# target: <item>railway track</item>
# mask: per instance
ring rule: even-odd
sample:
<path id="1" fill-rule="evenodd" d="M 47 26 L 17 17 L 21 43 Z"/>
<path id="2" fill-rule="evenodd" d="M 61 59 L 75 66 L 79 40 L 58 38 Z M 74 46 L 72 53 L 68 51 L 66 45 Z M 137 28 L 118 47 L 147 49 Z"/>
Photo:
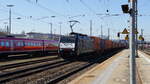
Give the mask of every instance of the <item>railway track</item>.
<path id="1" fill-rule="evenodd" d="M 4 83 L 9 81 L 14 80 L 18 78 L 22 77 L 36 73 L 43 71 L 47 69 L 54 68 L 65 64 L 70 63 L 69 61 L 65 61 L 61 59 L 62 60 L 58 59 L 60 60 L 56 60 L 52 62 L 53 61 L 48 60 L 44 61 L 45 60 L 36 61 L 36 63 L 32 62 L 28 63 L 17 64 L 15 65 L 14 63 L 12 67 L 10 66 L 5 67 L 1 68 L 0 79 L 0 83 Z"/>
<path id="2" fill-rule="evenodd" d="M 33 64 L 44 62 L 55 60 L 60 58 L 58 57 L 54 57 L 52 58 L 41 59 L 39 60 L 29 61 L 17 63 L 10 64 L 4 65 L 0 65 L 0 71 L 11 68 L 15 68 L 16 67 L 28 65 Z"/>
<path id="3" fill-rule="evenodd" d="M 15 68 L 15 70 L 11 69 L 6 70 L 2 73 L 0 73 L 0 83 L 15 84 L 44 84 L 42 83 L 47 84 L 54 84 L 64 80 L 77 73 L 78 72 L 79 72 L 91 66 L 93 66 L 97 64 L 98 61 L 98 64 L 101 60 L 101 62 L 107 59 L 108 59 L 108 55 L 107 54 L 106 58 L 98 58 L 94 59 L 91 61 L 84 60 L 83 62 L 83 60 L 81 61 L 82 60 L 76 61 L 66 61 L 62 60 L 57 62 L 48 63 L 46 62 L 44 63 L 43 61 L 40 65 L 39 62 L 37 66 L 37 64 L 28 65 L 28 67 L 21 66 L 23 67 L 21 68 Z M 111 55 L 113 54 L 109 54 L 109 56 Z"/>
<path id="4" fill-rule="evenodd" d="M 143 50 L 141 51 L 147 54 L 150 55 L 150 49 L 144 49 L 146 50 Z"/>
<path id="5" fill-rule="evenodd" d="M 61 74 L 58 76 L 48 81 L 47 80 L 47 84 L 53 84 L 58 82 L 76 73 L 82 70 L 87 68 L 88 67 L 89 67 L 94 64 L 96 63 L 86 63 L 88 64 L 84 64 L 83 66 L 78 66 L 71 68 L 73 69 L 68 69 L 71 71 L 69 72 L 64 73 L 66 74 Z"/>
<path id="6" fill-rule="evenodd" d="M 8 55 L 8 57 L 3 57 L 5 58 L 1 57 L 0 58 L 0 62 L 4 62 L 16 60 L 20 60 L 29 59 L 35 58 L 44 57 L 40 55 L 33 56 L 35 55 L 31 56 L 30 54 L 17 54 L 15 55 Z M 45 58 L 47 56 L 57 55 L 59 53 L 53 52 L 55 53 L 50 53 L 46 55 L 45 54 Z"/>

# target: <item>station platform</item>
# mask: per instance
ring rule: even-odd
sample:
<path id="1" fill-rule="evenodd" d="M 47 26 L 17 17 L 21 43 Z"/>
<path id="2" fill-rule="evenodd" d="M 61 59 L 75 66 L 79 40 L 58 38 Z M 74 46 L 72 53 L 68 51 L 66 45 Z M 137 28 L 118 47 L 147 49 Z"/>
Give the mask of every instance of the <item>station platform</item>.
<path id="1" fill-rule="evenodd" d="M 150 84 L 150 55 L 148 55 L 140 51 L 139 50 L 139 54 L 140 58 L 137 58 L 136 62 L 137 60 L 137 65 L 140 77 L 142 84 Z"/>
<path id="2" fill-rule="evenodd" d="M 116 54 L 107 60 L 100 64 L 90 70 L 86 72 L 82 75 L 78 77 L 67 84 L 129 84 L 130 80 L 128 79 L 130 78 L 129 75 L 129 50 L 127 49 L 125 50 L 124 50 Z M 150 84 L 150 56 L 149 56 L 146 54 L 140 51 L 138 52 L 139 54 L 139 58 L 136 58 L 137 66 L 137 84 Z"/>

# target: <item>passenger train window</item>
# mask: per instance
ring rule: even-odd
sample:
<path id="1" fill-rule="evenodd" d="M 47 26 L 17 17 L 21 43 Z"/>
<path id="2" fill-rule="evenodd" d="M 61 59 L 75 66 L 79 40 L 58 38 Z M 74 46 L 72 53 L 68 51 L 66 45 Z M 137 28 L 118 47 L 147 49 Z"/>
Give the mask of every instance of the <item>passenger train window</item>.
<path id="1" fill-rule="evenodd" d="M 21 46 L 24 46 L 24 44 L 25 43 L 21 42 Z"/>
<path id="2" fill-rule="evenodd" d="M 36 43 L 36 46 L 39 46 L 39 43 Z"/>
<path id="3" fill-rule="evenodd" d="M 28 42 L 28 46 L 30 46 L 30 44 L 32 43 Z"/>
<path id="4" fill-rule="evenodd" d="M 6 45 L 6 47 L 9 47 L 9 42 L 7 40 Z"/>
<path id="5" fill-rule="evenodd" d="M 4 41 L 1 41 L 1 46 L 5 46 Z"/>
<path id="6" fill-rule="evenodd" d="M 20 41 L 19 43 L 18 41 L 17 46 L 21 46 Z"/>
<path id="7" fill-rule="evenodd" d="M 33 46 L 33 44 L 34 43 L 30 42 L 30 46 Z"/>
<path id="8" fill-rule="evenodd" d="M 30 45 L 33 46 L 33 43 L 31 41 Z"/>
<path id="9" fill-rule="evenodd" d="M 36 46 L 36 43 L 34 43 L 34 46 Z"/>
<path id="10" fill-rule="evenodd" d="M 18 41 L 17 46 L 24 46 L 23 43 L 24 42 L 19 42 Z"/>
<path id="11" fill-rule="evenodd" d="M 1 40 L 0 42 L 0 46 L 3 46 L 1 44 Z"/>
<path id="12" fill-rule="evenodd" d="M 23 46 L 23 42 L 20 42 L 20 46 Z"/>
<path id="13" fill-rule="evenodd" d="M 39 46 L 42 46 L 44 44 L 40 43 L 39 42 Z"/>
<path id="14" fill-rule="evenodd" d="M 40 46 L 40 43 L 37 43 L 37 46 Z"/>
<path id="15" fill-rule="evenodd" d="M 28 44 L 29 43 L 25 42 L 25 46 L 28 46 Z"/>

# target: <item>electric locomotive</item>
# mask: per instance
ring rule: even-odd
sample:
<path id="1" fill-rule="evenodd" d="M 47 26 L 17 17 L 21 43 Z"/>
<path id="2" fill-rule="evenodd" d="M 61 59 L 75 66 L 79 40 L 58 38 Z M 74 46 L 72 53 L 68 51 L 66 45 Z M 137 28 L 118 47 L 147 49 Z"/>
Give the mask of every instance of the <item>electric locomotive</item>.
<path id="1" fill-rule="evenodd" d="M 93 52 L 94 51 L 93 46 L 94 48 L 93 42 L 94 40 L 90 37 L 86 35 L 78 33 L 73 32 L 68 36 L 63 36 L 60 38 L 59 53 L 60 56 L 66 59 L 71 58 L 77 57 L 82 54 L 89 53 Z"/>

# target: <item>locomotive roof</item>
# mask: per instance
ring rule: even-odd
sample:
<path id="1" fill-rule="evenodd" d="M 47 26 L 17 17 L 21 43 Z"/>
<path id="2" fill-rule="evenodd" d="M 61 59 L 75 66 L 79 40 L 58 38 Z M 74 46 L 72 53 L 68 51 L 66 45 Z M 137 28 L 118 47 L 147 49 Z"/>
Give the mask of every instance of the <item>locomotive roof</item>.
<path id="1" fill-rule="evenodd" d="M 81 36 L 88 36 L 85 34 L 83 34 L 75 32 L 71 32 L 70 35 L 77 35 L 77 34 Z"/>

